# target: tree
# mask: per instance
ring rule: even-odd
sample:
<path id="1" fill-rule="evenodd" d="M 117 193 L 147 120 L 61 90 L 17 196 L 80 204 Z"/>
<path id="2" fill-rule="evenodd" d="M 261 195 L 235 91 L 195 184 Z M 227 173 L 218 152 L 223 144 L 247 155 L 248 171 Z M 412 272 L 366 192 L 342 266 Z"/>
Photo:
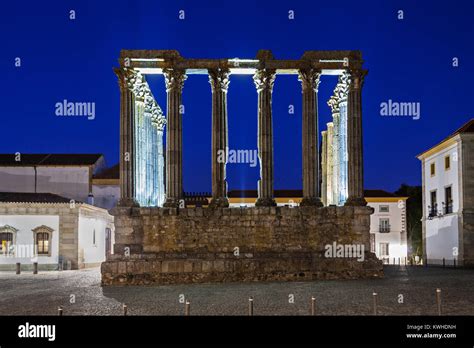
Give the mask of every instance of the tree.
<path id="1" fill-rule="evenodd" d="M 423 254 L 422 237 L 422 225 L 421 221 L 422 217 L 422 190 L 421 186 L 410 186 L 406 184 L 402 184 L 399 189 L 395 193 L 396 195 L 409 197 L 407 200 L 406 215 L 407 213 L 407 235 L 408 251 L 409 255 L 420 256 L 421 258 Z"/>

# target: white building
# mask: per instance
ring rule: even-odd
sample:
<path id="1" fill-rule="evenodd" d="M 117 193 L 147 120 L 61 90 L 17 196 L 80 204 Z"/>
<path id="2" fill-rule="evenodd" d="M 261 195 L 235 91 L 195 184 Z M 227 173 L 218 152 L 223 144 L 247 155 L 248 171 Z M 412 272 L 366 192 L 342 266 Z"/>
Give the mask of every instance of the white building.
<path id="1" fill-rule="evenodd" d="M 105 259 L 107 253 L 112 253 L 112 249 L 114 232 L 113 217 L 104 209 L 73 201 L 71 199 L 48 193 L 26 193 L 0 192 L 0 270 L 15 270 L 16 263 L 21 263 L 24 270 L 33 268 L 33 262 L 37 262 L 40 270 L 57 269 L 62 266 L 73 269 L 99 266 Z"/>
<path id="2" fill-rule="evenodd" d="M 424 258 L 431 264 L 442 264 L 444 258 L 445 264 L 453 264 L 455 259 L 459 265 L 472 266 L 474 263 L 474 157 L 474 119 L 472 119 L 445 139 L 430 149 L 417 156 L 422 163 L 423 211 L 422 223 Z"/>
<path id="3" fill-rule="evenodd" d="M 391 193 L 381 190 L 365 190 L 364 194 L 368 205 L 374 208 L 374 212 L 371 216 L 370 236 L 371 244 L 371 252 L 375 253 L 377 257 L 387 263 L 393 264 L 404 263 L 407 255 L 406 203 L 407 197 L 398 197 Z M 228 193 L 230 206 L 236 207 L 243 206 L 254 206 L 257 195 L 257 190 L 249 190 L 239 191 L 235 190 Z M 274 190 L 275 200 L 278 206 L 293 205 L 298 205 L 302 198 L 302 190 Z M 190 196 L 189 201 L 199 201 L 193 197 Z"/>
<path id="4" fill-rule="evenodd" d="M 375 253 L 377 257 L 387 263 L 394 264 L 405 263 L 407 255 L 407 234 L 406 201 L 409 197 L 398 197 L 391 193 L 380 190 L 365 190 L 365 198 L 369 206 L 374 208 L 374 212 L 371 216 L 370 235 L 371 252 Z"/>

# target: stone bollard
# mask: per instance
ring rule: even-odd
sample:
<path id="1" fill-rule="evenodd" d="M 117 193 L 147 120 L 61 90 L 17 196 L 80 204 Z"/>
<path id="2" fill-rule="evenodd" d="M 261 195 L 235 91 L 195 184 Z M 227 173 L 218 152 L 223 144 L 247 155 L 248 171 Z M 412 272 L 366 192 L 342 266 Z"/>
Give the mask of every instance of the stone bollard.
<path id="1" fill-rule="evenodd" d="M 453 259 L 453 265 L 455 269 L 456 267 L 456 258 Z"/>
<path id="2" fill-rule="evenodd" d="M 186 300 L 185 305 L 185 316 L 190 316 L 190 301 L 188 300 Z"/>
<path id="3" fill-rule="evenodd" d="M 373 315 L 377 315 L 377 299 L 378 295 L 374 290 L 373 295 Z"/>
<path id="4" fill-rule="evenodd" d="M 254 312 L 254 306 L 253 299 L 251 296 L 249 299 L 249 316 L 253 316 Z"/>
<path id="5" fill-rule="evenodd" d="M 441 305 L 441 289 L 437 288 L 439 289 L 436 289 L 436 295 L 438 311 L 438 315 L 442 316 Z"/>
<path id="6" fill-rule="evenodd" d="M 33 274 L 38 274 L 38 264 L 39 263 L 35 262 L 33 264 Z"/>
<path id="7" fill-rule="evenodd" d="M 63 310 L 62 306 L 59 306 L 58 309 L 58 316 L 63 316 Z"/>
<path id="8" fill-rule="evenodd" d="M 21 274 L 21 263 L 16 263 L 16 274 Z"/>
<path id="9" fill-rule="evenodd" d="M 314 316 L 315 314 L 315 300 L 316 300 L 314 296 L 312 296 L 311 299 L 311 315 Z"/>
<path id="10" fill-rule="evenodd" d="M 445 266 L 445 258 L 443 258 L 443 269 Z"/>
<path id="11" fill-rule="evenodd" d="M 127 316 L 128 312 L 128 306 L 125 304 L 123 304 L 123 315 L 126 316 Z"/>

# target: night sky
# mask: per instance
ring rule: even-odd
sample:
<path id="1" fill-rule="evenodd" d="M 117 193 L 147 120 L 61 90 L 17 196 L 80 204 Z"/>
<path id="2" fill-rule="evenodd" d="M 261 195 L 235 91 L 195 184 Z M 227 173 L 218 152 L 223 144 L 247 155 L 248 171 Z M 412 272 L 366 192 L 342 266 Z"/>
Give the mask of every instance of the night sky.
<path id="1" fill-rule="evenodd" d="M 366 78 L 363 93 L 365 187 L 395 190 L 403 183 L 421 184 L 421 166 L 415 156 L 438 142 L 473 117 L 474 78 L 474 4 L 472 0 L 460 1 L 288 1 L 232 1 L 182 0 L 178 1 L 5 1 L 0 16 L 1 121 L 0 153 L 103 153 L 109 165 L 117 164 L 119 156 L 119 91 L 116 77 L 113 72 L 121 49 L 176 49 L 186 58 L 254 58 L 259 49 L 271 49 L 276 59 L 298 59 L 305 50 L 361 50 L 369 73 Z M 207 76 L 191 75 L 185 83 L 183 93 L 184 113 L 184 187 L 186 191 L 211 191 L 211 91 Z M 301 189 L 301 83 L 293 76 L 277 76 L 273 96 L 275 189 Z M 250 75 L 232 76 L 228 94 L 229 140 L 230 149 L 257 149 L 257 93 Z M 228 189 L 257 189 L 258 166 L 253 168 L 246 164 L 228 164 Z M 421 116 L 418 121 L 408 117 L 385 117 L 380 115 L 380 103 L 390 100 L 401 102 L 421 102 Z M 55 104 L 64 100 L 75 102 L 96 102 L 96 116 L 93 121 L 83 117 L 56 117 Z M 336 83 L 336 77 L 323 77 L 319 95 L 320 131 L 330 119 L 330 110 L 326 103 Z M 160 75 L 148 79 L 159 105 L 166 111 L 164 83 Z M 295 105 L 295 115 L 288 114 L 289 105 Z M 76 20 L 69 19 L 70 10 L 76 11 Z M 185 20 L 179 19 L 179 10 L 185 10 Z M 404 20 L 398 20 L 398 10 L 403 10 Z M 21 58 L 21 67 L 15 67 L 16 57 Z M 458 57 L 459 66 L 453 67 L 453 57 Z M 287 13 L 294 10 L 295 18 L 290 20 Z"/>

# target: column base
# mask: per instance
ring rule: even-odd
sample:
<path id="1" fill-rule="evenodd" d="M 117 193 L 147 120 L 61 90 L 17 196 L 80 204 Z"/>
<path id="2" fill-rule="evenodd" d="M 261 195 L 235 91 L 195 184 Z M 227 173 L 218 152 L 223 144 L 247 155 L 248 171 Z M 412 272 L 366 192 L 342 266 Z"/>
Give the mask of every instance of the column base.
<path id="1" fill-rule="evenodd" d="M 167 198 L 164 204 L 163 203 L 163 207 L 168 208 L 180 208 L 181 199 L 175 198 Z"/>
<path id="2" fill-rule="evenodd" d="M 260 207 L 268 207 L 277 206 L 277 205 L 274 199 L 272 198 L 258 198 L 255 203 L 255 206 Z"/>
<path id="3" fill-rule="evenodd" d="M 366 206 L 367 204 L 366 200 L 362 197 L 349 197 L 345 203 L 344 205 L 347 206 Z"/>
<path id="4" fill-rule="evenodd" d="M 300 205 L 301 206 L 310 206 L 323 207 L 323 204 L 320 198 L 318 197 L 304 197 L 301 202 Z"/>
<path id="5" fill-rule="evenodd" d="M 214 197 L 216 198 L 212 198 L 210 204 L 209 203 L 209 208 L 225 208 L 229 207 L 229 202 L 227 197 Z"/>

